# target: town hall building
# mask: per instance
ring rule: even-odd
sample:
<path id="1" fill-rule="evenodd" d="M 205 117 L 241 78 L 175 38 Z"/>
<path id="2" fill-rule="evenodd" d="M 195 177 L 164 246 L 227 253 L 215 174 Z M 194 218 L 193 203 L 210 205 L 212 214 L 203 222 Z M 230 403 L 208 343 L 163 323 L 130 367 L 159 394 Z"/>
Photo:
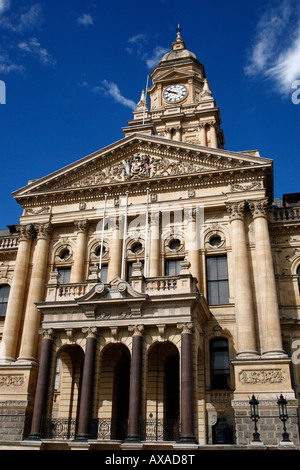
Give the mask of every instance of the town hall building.
<path id="1" fill-rule="evenodd" d="M 273 197 L 273 161 L 259 155 L 259 150 L 231 151 L 226 149 L 220 114 L 202 63 L 187 48 L 178 28 L 176 40 L 151 73 L 151 87 L 143 92 L 131 119 L 123 129 L 124 138 L 40 179 L 34 180 L 12 194 L 23 210 L 19 223 L 0 232 L 0 449 L 195 449 L 211 446 L 229 445 L 237 448 L 299 446 L 300 350 L 300 292 L 300 194 L 288 194 L 277 200 Z"/>

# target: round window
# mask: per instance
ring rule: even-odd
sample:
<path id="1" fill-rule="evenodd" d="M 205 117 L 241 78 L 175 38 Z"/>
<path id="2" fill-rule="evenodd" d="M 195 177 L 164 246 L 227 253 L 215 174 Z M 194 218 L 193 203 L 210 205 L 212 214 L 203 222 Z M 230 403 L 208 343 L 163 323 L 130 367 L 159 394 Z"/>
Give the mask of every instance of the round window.
<path id="1" fill-rule="evenodd" d="M 100 256 L 101 248 L 101 246 L 97 246 L 94 252 L 94 253 L 96 256 Z M 102 250 L 102 254 L 106 253 L 105 252 L 105 247 L 103 244 Z"/>
<path id="2" fill-rule="evenodd" d="M 210 240 L 209 242 L 211 246 L 216 247 L 220 246 L 222 242 L 222 240 L 220 236 L 213 236 Z"/>
<path id="3" fill-rule="evenodd" d="M 180 249 L 181 244 L 180 240 L 176 239 L 170 242 L 169 247 L 170 249 L 175 251 Z"/>
<path id="4" fill-rule="evenodd" d="M 131 250 L 134 254 L 138 254 L 141 253 L 141 252 L 143 248 L 142 244 L 138 242 L 139 243 L 135 243 L 131 248 Z"/>
<path id="5" fill-rule="evenodd" d="M 70 255 L 70 251 L 67 249 L 63 250 L 59 255 L 59 258 L 62 260 L 66 260 Z"/>

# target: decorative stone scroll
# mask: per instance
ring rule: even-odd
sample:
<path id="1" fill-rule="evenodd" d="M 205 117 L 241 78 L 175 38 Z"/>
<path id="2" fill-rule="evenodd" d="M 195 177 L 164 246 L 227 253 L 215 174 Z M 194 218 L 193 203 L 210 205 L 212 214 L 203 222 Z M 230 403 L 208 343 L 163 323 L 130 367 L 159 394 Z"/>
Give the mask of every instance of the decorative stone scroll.
<path id="1" fill-rule="evenodd" d="M 251 384 L 282 383 L 285 377 L 285 373 L 280 369 L 276 369 L 274 370 L 245 370 L 241 371 L 240 376 L 240 382 L 244 384 Z"/>

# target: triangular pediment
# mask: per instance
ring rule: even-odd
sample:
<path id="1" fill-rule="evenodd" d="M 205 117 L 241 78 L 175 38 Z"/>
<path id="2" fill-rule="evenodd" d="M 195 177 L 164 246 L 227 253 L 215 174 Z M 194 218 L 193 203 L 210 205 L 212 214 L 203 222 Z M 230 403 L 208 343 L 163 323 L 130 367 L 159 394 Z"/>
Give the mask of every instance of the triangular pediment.
<path id="1" fill-rule="evenodd" d="M 190 77 L 195 75 L 194 71 L 186 70 L 179 70 L 175 68 L 173 68 L 156 77 L 156 82 L 176 80 L 183 80 Z"/>
<path id="2" fill-rule="evenodd" d="M 195 144 L 176 141 L 156 136 L 149 136 L 141 134 L 133 134 L 107 147 L 77 161 L 43 178 L 33 181 L 23 188 L 13 193 L 16 199 L 24 197 L 34 196 L 55 191 L 67 191 L 99 186 L 103 187 L 121 183 L 132 184 L 143 181 L 151 181 L 162 178 L 177 177 L 224 170 L 268 165 L 273 164 L 271 160 L 243 153 L 205 147 Z"/>

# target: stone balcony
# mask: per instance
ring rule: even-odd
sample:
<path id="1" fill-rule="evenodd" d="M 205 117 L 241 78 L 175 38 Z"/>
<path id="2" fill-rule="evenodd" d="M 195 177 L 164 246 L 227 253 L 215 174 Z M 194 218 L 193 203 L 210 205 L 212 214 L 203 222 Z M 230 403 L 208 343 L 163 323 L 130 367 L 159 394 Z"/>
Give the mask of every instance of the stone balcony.
<path id="1" fill-rule="evenodd" d="M 130 284 L 133 290 L 139 293 L 146 294 L 153 296 L 169 295 L 183 293 L 193 293 L 197 292 L 196 280 L 191 275 L 189 270 L 190 264 L 188 261 L 182 261 L 180 274 L 175 276 L 171 276 L 144 278 L 141 271 L 142 269 L 142 264 L 138 262 L 133 265 L 134 268 Z M 88 281 L 84 283 L 77 283 L 59 284 L 57 271 L 50 273 L 50 280 L 47 285 L 46 302 L 60 302 L 73 300 L 81 297 L 85 295 L 94 287 L 97 282 L 96 279 Z"/>

